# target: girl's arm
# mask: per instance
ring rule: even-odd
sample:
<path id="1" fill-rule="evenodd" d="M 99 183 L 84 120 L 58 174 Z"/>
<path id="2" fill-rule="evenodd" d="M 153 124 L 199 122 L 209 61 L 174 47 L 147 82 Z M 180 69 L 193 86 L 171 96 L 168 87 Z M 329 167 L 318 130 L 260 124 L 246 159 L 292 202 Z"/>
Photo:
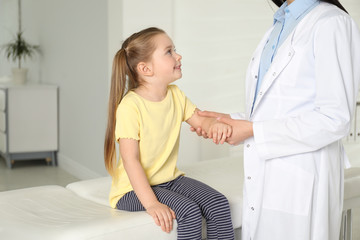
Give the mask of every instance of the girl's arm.
<path id="1" fill-rule="evenodd" d="M 140 162 L 139 157 L 139 148 L 138 141 L 133 139 L 126 139 L 120 138 L 119 143 L 119 148 L 123 163 L 131 184 L 138 198 L 149 215 L 151 215 L 158 226 L 161 226 L 162 230 L 166 232 L 171 232 L 173 225 L 173 219 L 175 219 L 175 215 L 174 211 L 167 206 L 159 202 L 152 189 L 150 185 L 144 170 Z"/>
<path id="2" fill-rule="evenodd" d="M 226 140 L 227 138 L 231 136 L 232 132 L 232 127 L 224 123 L 218 122 L 216 118 L 212 118 L 200 116 L 198 113 L 201 110 L 197 109 L 196 109 L 194 114 L 186 121 L 193 129 L 200 129 L 206 133 L 207 137 L 212 138 L 214 143 L 218 144 L 219 143 L 223 144 Z M 226 114 L 223 114 L 222 117 L 227 116 Z M 205 135 L 204 132 L 203 135 Z"/>

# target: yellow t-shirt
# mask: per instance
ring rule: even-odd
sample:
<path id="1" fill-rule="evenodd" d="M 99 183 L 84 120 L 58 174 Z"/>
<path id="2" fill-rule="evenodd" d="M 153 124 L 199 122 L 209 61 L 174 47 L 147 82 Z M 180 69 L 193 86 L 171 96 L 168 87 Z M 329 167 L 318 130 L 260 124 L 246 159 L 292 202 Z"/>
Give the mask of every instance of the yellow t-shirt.
<path id="1" fill-rule="evenodd" d="M 184 173 L 177 169 L 176 165 L 178 156 L 180 131 L 182 122 L 188 120 L 194 113 L 196 107 L 184 94 L 176 85 L 169 85 L 167 95 L 161 102 L 154 102 L 144 99 L 131 90 L 126 94 L 117 108 L 116 117 L 116 121 L 115 136 L 118 141 L 120 137 L 134 139 L 139 141 L 139 152 L 140 160 L 149 181 L 150 185 L 156 185 L 173 180 Z M 133 190 L 124 167 L 120 156 L 116 171 L 118 178 L 113 178 L 109 199 L 110 199 L 110 204 L 114 209 L 118 201 L 125 193 Z"/>

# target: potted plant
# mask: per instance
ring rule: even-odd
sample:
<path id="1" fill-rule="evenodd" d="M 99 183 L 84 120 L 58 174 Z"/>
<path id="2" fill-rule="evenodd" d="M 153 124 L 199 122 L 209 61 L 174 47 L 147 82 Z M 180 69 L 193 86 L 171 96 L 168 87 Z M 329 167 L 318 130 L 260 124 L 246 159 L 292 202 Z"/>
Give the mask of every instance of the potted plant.
<path id="1" fill-rule="evenodd" d="M 18 64 L 18 68 L 13 68 L 12 71 L 13 77 L 13 81 L 16 83 L 22 84 L 25 82 L 28 69 L 24 68 L 23 69 L 21 63 L 23 62 L 21 61 L 26 59 L 26 57 L 32 57 L 35 52 L 39 52 L 39 46 L 33 45 L 28 44 L 24 39 L 22 35 L 24 33 L 22 32 L 18 32 L 15 39 L 11 42 L 5 45 L 4 46 L 5 56 L 6 54 L 7 59 L 12 59 L 15 63 L 17 60 Z"/>
<path id="2" fill-rule="evenodd" d="M 18 18 L 19 22 L 18 31 L 15 38 L 10 42 L 2 47 L 5 52 L 7 59 L 19 62 L 18 63 L 18 68 L 12 68 L 13 80 L 15 83 L 22 84 L 26 81 L 26 76 L 28 69 L 24 68 L 23 69 L 21 65 L 22 61 L 26 59 L 26 57 L 32 57 L 35 52 L 40 52 L 39 46 L 35 45 L 31 45 L 26 42 L 23 37 L 23 33 L 21 30 L 21 2 L 22 1 L 18 0 Z"/>

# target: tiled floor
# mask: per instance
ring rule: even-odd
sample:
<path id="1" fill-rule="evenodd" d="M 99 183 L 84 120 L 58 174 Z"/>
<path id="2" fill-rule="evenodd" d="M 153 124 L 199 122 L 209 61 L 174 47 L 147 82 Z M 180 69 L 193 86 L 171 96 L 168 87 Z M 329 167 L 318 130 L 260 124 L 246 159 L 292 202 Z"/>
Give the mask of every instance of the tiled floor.
<path id="1" fill-rule="evenodd" d="M 0 158 L 0 191 L 4 191 L 9 190 L 29 187 L 45 185 L 58 185 L 65 186 L 69 183 L 77 181 L 79 180 L 58 167 L 47 166 L 44 160 L 40 160 L 24 161 L 18 161 L 14 163 L 13 169 L 8 169 L 5 164 L 4 160 Z M 358 208 L 353 210 L 353 240 L 360 240 L 360 208 Z"/>

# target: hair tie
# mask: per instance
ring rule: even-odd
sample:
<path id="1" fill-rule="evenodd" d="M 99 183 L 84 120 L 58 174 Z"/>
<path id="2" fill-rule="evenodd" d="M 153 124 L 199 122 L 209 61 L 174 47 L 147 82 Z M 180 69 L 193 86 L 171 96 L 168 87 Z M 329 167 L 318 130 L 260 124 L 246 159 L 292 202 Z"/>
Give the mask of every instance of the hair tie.
<path id="1" fill-rule="evenodd" d="M 125 52 L 127 55 L 128 52 L 127 47 L 123 47 L 123 45 L 120 50 Z"/>

